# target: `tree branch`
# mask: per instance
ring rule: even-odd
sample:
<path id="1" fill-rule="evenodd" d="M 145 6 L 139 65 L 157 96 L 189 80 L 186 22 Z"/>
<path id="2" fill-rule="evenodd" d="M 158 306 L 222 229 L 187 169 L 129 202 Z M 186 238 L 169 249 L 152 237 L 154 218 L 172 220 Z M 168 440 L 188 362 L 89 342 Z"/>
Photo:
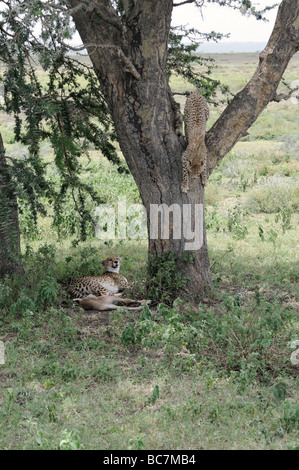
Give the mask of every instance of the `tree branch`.
<path id="1" fill-rule="evenodd" d="M 298 94 L 294 94 L 298 91 L 299 91 L 299 85 L 294 87 L 294 88 L 283 79 L 282 80 L 283 83 L 289 91 L 290 92 L 286 93 L 275 94 L 272 101 L 279 102 L 283 100 L 287 100 L 291 98 L 299 99 L 299 92 Z M 298 81 L 295 81 L 296 85 L 299 83 Z"/>
<path id="2" fill-rule="evenodd" d="M 206 141 L 209 157 L 209 169 L 211 173 L 215 167 L 220 161 L 231 149 L 242 136 L 246 134 L 247 130 L 257 118 L 270 101 L 274 99 L 277 88 L 281 80 L 283 74 L 291 58 L 299 49 L 299 0 L 283 0 L 279 8 L 274 28 L 267 45 L 260 55 L 259 64 L 253 76 L 243 90 L 236 95 L 216 122 L 208 132 L 206 136 Z"/>
<path id="3" fill-rule="evenodd" d="M 276 102 L 280 102 L 281 101 L 290 99 L 292 97 L 298 100 L 299 100 L 299 92 L 298 94 L 294 94 L 298 89 L 299 91 L 299 86 L 288 93 L 285 93 L 275 94 L 272 101 Z"/>
<path id="4" fill-rule="evenodd" d="M 78 52 L 84 50 L 84 49 L 94 47 L 95 51 L 98 48 L 107 49 L 111 49 L 116 51 L 117 55 L 121 58 L 125 65 L 125 71 L 130 73 L 138 80 L 140 80 L 140 75 L 134 66 L 128 58 L 129 57 L 126 57 L 124 53 L 120 47 L 115 45 L 103 45 L 95 43 L 85 44 L 81 46 L 71 46 L 61 41 L 61 44 L 70 49 L 73 51 Z M 90 57 L 91 53 L 89 53 Z"/>
<path id="5" fill-rule="evenodd" d="M 175 7 L 187 4 L 195 3 L 197 7 L 202 7 L 204 3 L 204 0 L 185 0 L 179 3 L 173 3 L 173 7 Z"/>
<path id="6" fill-rule="evenodd" d="M 77 51 L 87 48 L 89 55 L 94 61 L 95 53 L 98 49 L 115 51 L 117 55 L 124 65 L 124 71 L 131 73 L 139 81 L 140 75 L 129 58 L 125 55 L 122 47 L 126 47 L 125 34 L 125 30 L 109 0 L 97 0 L 90 3 L 88 7 L 84 0 L 84 8 L 82 5 L 82 0 L 68 0 L 68 4 L 70 5 L 74 20 L 81 37 L 83 45 L 78 47 L 71 47 L 71 49 Z M 121 36 L 114 30 L 111 31 L 111 25 L 115 26 L 121 32 Z M 90 17 L 91 11 L 95 13 L 94 17 Z M 90 27 L 91 19 L 95 23 Z M 111 58 L 111 65 L 114 59 Z M 101 59 L 100 57 L 95 60 Z"/>
<path id="7" fill-rule="evenodd" d="M 77 0 L 69 0 L 68 3 L 71 7 L 66 9 L 62 7 L 52 3 L 47 5 L 63 10 L 67 13 L 72 16 L 81 10 L 87 13 L 90 12 L 94 12 L 106 23 L 116 28 L 123 33 L 123 26 L 120 21 L 115 11 L 109 2 L 101 0 L 96 0 L 96 2 L 85 0 L 80 0 L 78 3 Z"/>

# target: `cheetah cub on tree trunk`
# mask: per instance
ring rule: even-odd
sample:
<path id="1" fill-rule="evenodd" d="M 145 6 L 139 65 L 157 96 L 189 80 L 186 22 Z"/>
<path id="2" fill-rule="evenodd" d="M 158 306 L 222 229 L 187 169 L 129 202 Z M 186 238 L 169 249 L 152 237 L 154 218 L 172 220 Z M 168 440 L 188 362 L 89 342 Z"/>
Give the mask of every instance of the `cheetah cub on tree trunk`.
<path id="1" fill-rule="evenodd" d="M 71 296 L 82 299 L 90 295 L 97 296 L 114 295 L 126 288 L 128 284 L 127 279 L 123 276 L 119 274 L 120 262 L 119 257 L 110 257 L 102 261 L 105 269 L 103 274 L 99 276 L 87 276 L 76 279 L 70 284 L 69 292 Z"/>
<path id="2" fill-rule="evenodd" d="M 186 149 L 182 157 L 183 176 L 181 188 L 183 192 L 187 192 L 189 189 L 189 172 L 196 179 L 200 174 L 201 176 L 203 186 L 207 184 L 208 177 L 207 158 L 207 151 L 205 141 L 206 124 L 209 116 L 209 110 L 207 102 L 203 96 L 196 91 L 187 98 L 184 110 L 185 133 L 187 138 L 188 144 Z"/>

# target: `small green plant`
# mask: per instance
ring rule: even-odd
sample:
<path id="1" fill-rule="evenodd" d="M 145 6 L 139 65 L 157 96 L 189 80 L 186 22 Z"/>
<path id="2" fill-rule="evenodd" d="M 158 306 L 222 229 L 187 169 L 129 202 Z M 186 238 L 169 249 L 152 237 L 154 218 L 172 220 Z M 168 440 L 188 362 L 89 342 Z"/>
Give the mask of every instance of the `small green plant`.
<path id="1" fill-rule="evenodd" d="M 245 192 L 247 188 L 249 185 L 249 179 L 245 177 L 245 176 L 244 172 L 241 172 L 240 177 L 239 187 L 243 193 L 244 192 Z"/>
<path id="2" fill-rule="evenodd" d="M 279 165 L 277 164 L 281 163 L 281 158 L 279 158 L 275 156 L 272 160 L 272 163 L 275 165 Z"/>
<path id="3" fill-rule="evenodd" d="M 286 401 L 284 407 L 283 411 L 283 415 L 281 419 L 281 425 L 284 430 L 288 433 L 292 432 L 294 430 L 298 431 L 299 429 L 299 408 L 298 404 L 295 404 L 289 401 Z"/>
<path id="4" fill-rule="evenodd" d="M 269 168 L 265 165 L 260 169 L 259 174 L 260 176 L 264 176 L 268 175 L 269 170 L 267 169 Z"/>
<path id="5" fill-rule="evenodd" d="M 228 211 L 228 221 L 227 223 L 229 232 L 231 232 L 234 239 L 243 239 L 247 236 L 248 232 L 248 230 L 247 226 L 243 224 L 244 213 L 242 209 L 241 208 L 240 204 L 235 205 L 232 209 Z"/>
<path id="6" fill-rule="evenodd" d="M 260 236 L 261 241 L 265 241 L 264 229 L 263 228 L 260 224 L 258 227 L 259 238 Z"/>
<path id="7" fill-rule="evenodd" d="M 280 221 L 283 233 L 284 233 L 292 228 L 291 222 L 292 214 L 292 209 L 286 205 L 282 205 L 276 215 L 275 220 L 276 223 Z"/>
<path id="8" fill-rule="evenodd" d="M 56 302 L 58 295 L 58 286 L 55 278 L 51 277 L 47 278 L 49 279 L 42 279 L 38 284 L 36 288 L 35 299 L 35 300 L 43 305 L 50 305 Z"/>
<path id="9" fill-rule="evenodd" d="M 142 450 L 145 446 L 142 439 L 146 436 L 142 435 L 141 436 L 134 438 L 129 439 L 129 444 L 127 448 L 127 450 Z"/>
<path id="10" fill-rule="evenodd" d="M 120 338 L 121 341 L 124 345 L 135 344 L 137 340 L 136 337 L 136 331 L 134 326 L 126 326 L 123 331 Z"/>
<path id="11" fill-rule="evenodd" d="M 217 210 L 218 208 L 217 204 L 214 204 L 211 211 L 206 210 L 206 221 L 205 219 L 207 231 L 208 230 L 212 230 L 215 232 L 219 232 L 224 230 L 224 220 L 217 214 Z"/>
<path id="12" fill-rule="evenodd" d="M 35 440 L 36 444 L 38 444 L 38 449 L 41 450 L 53 450 L 49 439 L 50 438 L 46 437 L 42 431 L 38 429 L 36 429 L 36 433 Z"/>
<path id="13" fill-rule="evenodd" d="M 56 422 L 57 420 L 57 409 L 55 404 L 49 404 L 47 407 L 49 419 L 50 422 Z"/>
<path id="14" fill-rule="evenodd" d="M 79 437 L 78 434 L 73 431 L 69 431 L 65 430 L 64 432 L 63 430 L 63 437 L 59 443 L 58 446 L 58 450 L 79 450 L 81 447 L 81 442 Z"/>
<path id="15" fill-rule="evenodd" d="M 0 304 L 2 308 L 5 306 L 10 304 L 10 297 L 12 290 L 10 286 L 8 285 L 9 281 L 8 277 L 7 280 L 4 280 L 0 282 Z"/>
<path id="16" fill-rule="evenodd" d="M 152 404 L 155 404 L 159 397 L 160 395 L 159 388 L 158 384 L 157 386 L 156 384 L 153 390 L 152 395 L 153 396 L 149 397 L 148 402 Z"/>
<path id="17" fill-rule="evenodd" d="M 273 388 L 273 394 L 277 401 L 284 401 L 287 395 L 287 385 L 283 382 L 278 382 Z"/>
<path id="18" fill-rule="evenodd" d="M 268 237 L 269 241 L 273 244 L 274 252 L 276 249 L 276 243 L 278 235 L 278 234 L 275 230 L 271 228 L 269 231 Z"/>

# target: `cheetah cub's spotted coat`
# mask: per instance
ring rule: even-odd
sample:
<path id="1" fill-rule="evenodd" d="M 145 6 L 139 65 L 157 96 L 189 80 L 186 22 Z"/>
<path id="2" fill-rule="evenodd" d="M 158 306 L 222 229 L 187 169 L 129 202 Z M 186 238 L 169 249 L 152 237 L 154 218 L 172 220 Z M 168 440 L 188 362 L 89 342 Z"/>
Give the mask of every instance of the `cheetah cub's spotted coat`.
<path id="1" fill-rule="evenodd" d="M 206 124 L 209 116 L 209 110 L 207 102 L 204 97 L 195 91 L 187 98 L 184 111 L 185 132 L 188 143 L 186 150 L 182 156 L 183 176 L 181 188 L 183 192 L 187 192 L 189 189 L 189 172 L 196 179 L 200 174 L 201 176 L 203 186 L 207 184 L 208 177 L 207 158 L 207 151 L 205 141 Z"/>
<path id="2" fill-rule="evenodd" d="M 90 295 L 97 296 L 114 295 L 126 288 L 128 284 L 127 279 L 123 276 L 119 274 L 120 261 L 118 257 L 110 257 L 102 261 L 105 269 L 103 274 L 99 276 L 87 276 L 76 279 L 71 283 L 69 291 L 70 295 L 78 299 L 82 299 Z"/>

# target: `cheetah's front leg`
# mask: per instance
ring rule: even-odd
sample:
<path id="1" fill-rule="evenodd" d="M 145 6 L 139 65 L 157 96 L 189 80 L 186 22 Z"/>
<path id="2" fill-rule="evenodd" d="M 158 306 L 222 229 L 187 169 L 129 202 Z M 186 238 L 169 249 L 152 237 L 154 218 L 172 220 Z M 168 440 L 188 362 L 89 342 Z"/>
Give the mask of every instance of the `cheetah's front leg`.
<path id="1" fill-rule="evenodd" d="M 207 157 L 206 155 L 204 163 L 204 167 L 203 171 L 201 175 L 202 185 L 205 186 L 208 184 L 208 168 L 207 161 Z"/>
<path id="2" fill-rule="evenodd" d="M 188 167 L 190 162 L 189 161 L 188 155 L 185 151 L 182 157 L 182 181 L 181 188 L 182 192 L 187 193 L 187 192 L 189 189 L 189 174 Z"/>

